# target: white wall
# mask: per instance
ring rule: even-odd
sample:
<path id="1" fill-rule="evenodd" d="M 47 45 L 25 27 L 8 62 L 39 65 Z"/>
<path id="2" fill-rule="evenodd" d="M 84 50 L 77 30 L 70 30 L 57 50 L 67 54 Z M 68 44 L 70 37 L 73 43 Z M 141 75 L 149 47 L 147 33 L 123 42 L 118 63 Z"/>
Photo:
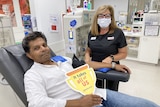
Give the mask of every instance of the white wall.
<path id="1" fill-rule="evenodd" d="M 105 4 L 108 5 L 112 5 L 114 8 L 115 14 L 115 18 L 117 22 L 118 18 L 119 12 L 123 11 L 127 12 L 125 11 L 128 11 L 128 0 L 94 0 L 94 9 L 96 9 L 100 6 Z"/>
<path id="2" fill-rule="evenodd" d="M 17 43 L 21 42 L 24 37 L 24 27 L 22 23 L 21 15 L 19 3 L 19 0 L 13 0 L 14 10 L 16 19 L 17 25 L 16 27 L 13 27 L 13 31 L 16 44 Z"/>
<path id="3" fill-rule="evenodd" d="M 48 42 L 49 46 L 57 53 L 60 54 L 64 54 L 65 47 L 64 44 L 65 44 L 64 41 L 62 25 L 61 14 L 66 12 L 65 11 L 66 7 L 65 0 L 46 0 L 48 1 L 40 0 L 28 0 L 30 1 L 31 15 L 32 17 L 36 17 L 37 21 L 37 29 L 35 30 L 41 31 L 46 35 Z M 105 3 L 107 4 L 107 3 L 114 6 L 115 10 L 115 16 L 118 17 L 117 15 L 119 12 L 120 11 L 127 11 L 128 7 L 128 0 L 115 0 L 117 1 L 109 0 L 95 0 L 94 3 L 95 9 L 101 5 Z M 49 16 L 53 14 L 53 15 L 57 15 L 59 20 L 59 32 L 50 32 L 50 23 Z"/>
<path id="4" fill-rule="evenodd" d="M 64 54 L 64 40 L 62 27 L 62 23 L 61 14 L 64 13 L 65 13 L 65 1 L 63 0 L 46 0 L 48 1 L 42 0 L 30 0 L 31 16 L 35 16 L 37 20 L 37 27 L 38 31 L 42 31 L 46 36 L 48 41 L 48 45 L 53 49 L 55 53 L 60 54 Z M 50 23 L 49 16 L 52 15 L 56 15 L 58 18 L 59 31 L 57 32 L 51 32 L 50 29 Z"/>

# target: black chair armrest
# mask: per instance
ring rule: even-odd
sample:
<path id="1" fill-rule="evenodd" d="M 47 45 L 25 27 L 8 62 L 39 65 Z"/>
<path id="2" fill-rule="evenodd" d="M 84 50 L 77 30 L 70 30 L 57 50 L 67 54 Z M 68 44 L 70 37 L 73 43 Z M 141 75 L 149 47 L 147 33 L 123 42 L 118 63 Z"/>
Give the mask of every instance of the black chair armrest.
<path id="1" fill-rule="evenodd" d="M 118 81 L 127 82 L 129 80 L 130 76 L 130 74 L 122 72 L 120 72 L 115 70 L 111 70 L 105 73 L 97 71 L 95 71 L 96 73 L 97 78 L 101 79 L 105 79 L 109 80 Z"/>
<path id="2" fill-rule="evenodd" d="M 112 69 L 113 70 L 111 70 L 106 73 L 101 72 L 97 71 L 95 71 L 96 75 L 97 78 L 100 79 L 105 79 L 109 80 L 118 81 L 127 82 L 129 80 L 130 74 L 117 71 Z M 74 68 L 78 67 L 85 64 L 86 63 L 82 60 L 79 60 L 74 53 L 72 60 L 73 60 L 72 65 Z"/>

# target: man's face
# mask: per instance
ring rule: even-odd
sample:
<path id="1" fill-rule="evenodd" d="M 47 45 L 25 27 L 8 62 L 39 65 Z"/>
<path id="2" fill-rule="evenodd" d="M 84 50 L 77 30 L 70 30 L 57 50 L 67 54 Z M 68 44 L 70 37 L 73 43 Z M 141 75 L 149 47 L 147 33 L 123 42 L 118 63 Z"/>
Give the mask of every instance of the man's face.
<path id="1" fill-rule="evenodd" d="M 50 50 L 46 42 L 41 38 L 38 38 L 34 40 L 29 42 L 30 51 L 31 52 L 27 53 L 27 56 L 36 62 L 43 64 L 47 64 L 50 60 L 51 54 L 50 55 Z"/>

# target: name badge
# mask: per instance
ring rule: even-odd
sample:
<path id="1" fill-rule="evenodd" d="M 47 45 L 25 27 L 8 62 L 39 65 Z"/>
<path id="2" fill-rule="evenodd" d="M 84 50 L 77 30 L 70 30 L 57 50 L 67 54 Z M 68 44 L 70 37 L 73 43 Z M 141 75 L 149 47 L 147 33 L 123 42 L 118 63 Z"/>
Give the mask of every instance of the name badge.
<path id="1" fill-rule="evenodd" d="M 107 37 L 107 40 L 114 40 L 114 37 Z"/>
<path id="2" fill-rule="evenodd" d="M 91 37 L 91 40 L 96 40 L 96 37 Z"/>

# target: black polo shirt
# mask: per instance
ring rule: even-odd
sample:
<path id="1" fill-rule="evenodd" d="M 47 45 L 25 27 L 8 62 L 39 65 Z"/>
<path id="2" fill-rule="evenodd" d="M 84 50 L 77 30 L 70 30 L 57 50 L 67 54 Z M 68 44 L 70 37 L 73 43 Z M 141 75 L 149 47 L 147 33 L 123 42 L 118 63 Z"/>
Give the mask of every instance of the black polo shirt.
<path id="1" fill-rule="evenodd" d="M 118 49 L 127 46 L 126 39 L 122 30 L 118 28 L 116 28 L 114 32 L 111 34 L 105 33 L 107 34 L 95 36 L 91 35 L 91 33 L 89 33 L 88 38 L 88 46 L 91 50 L 91 56 L 93 61 L 97 61 L 100 62 L 105 58 L 108 56 L 117 54 L 118 53 Z"/>

